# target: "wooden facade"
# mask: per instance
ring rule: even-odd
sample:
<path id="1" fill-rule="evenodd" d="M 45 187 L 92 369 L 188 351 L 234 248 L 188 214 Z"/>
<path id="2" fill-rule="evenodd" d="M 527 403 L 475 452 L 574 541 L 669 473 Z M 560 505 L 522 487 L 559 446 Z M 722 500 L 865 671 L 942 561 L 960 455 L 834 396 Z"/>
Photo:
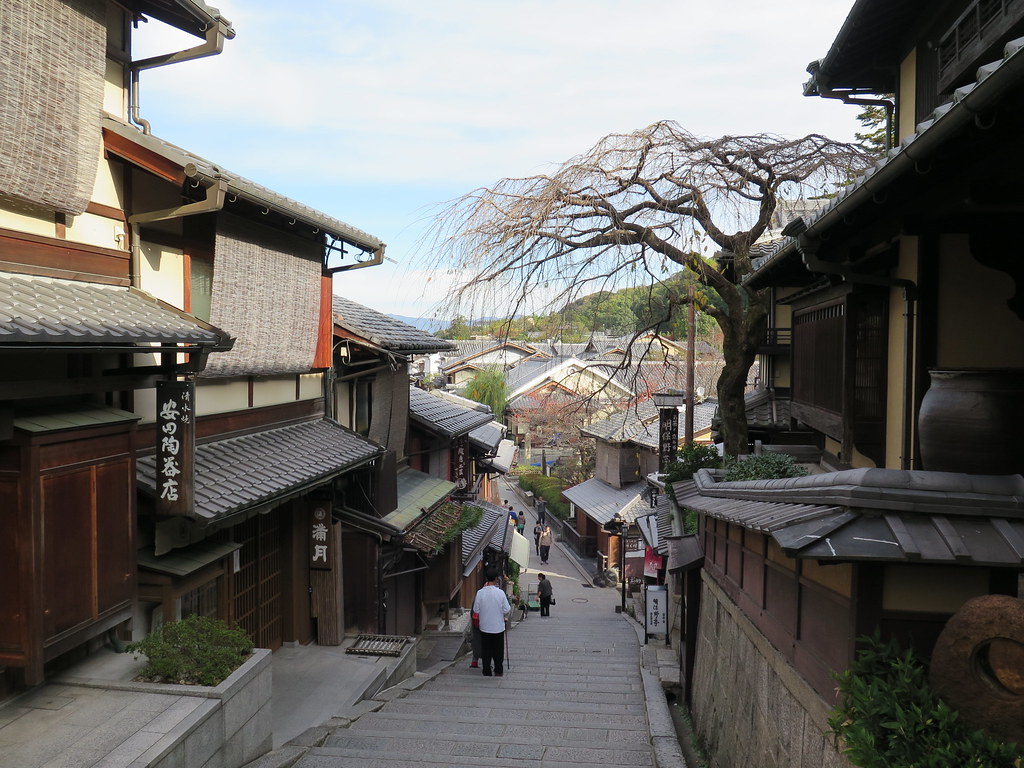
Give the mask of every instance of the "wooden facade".
<path id="1" fill-rule="evenodd" d="M 85 641 L 107 631 L 130 618 L 135 592 L 134 511 L 135 486 L 132 434 L 135 427 L 134 420 L 106 426 L 18 435 L 0 446 L 0 581 L 4 586 L 0 600 L 0 665 L 20 670 L 23 685 L 42 683 L 45 663 Z"/>

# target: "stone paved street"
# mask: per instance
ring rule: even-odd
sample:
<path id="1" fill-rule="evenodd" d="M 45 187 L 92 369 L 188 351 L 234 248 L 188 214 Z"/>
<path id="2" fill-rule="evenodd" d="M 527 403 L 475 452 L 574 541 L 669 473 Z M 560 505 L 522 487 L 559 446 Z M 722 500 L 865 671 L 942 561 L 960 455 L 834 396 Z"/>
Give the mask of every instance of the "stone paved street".
<path id="1" fill-rule="evenodd" d="M 655 765 L 640 665 L 640 645 L 632 621 L 615 612 L 618 592 L 590 587 L 557 544 L 544 571 L 552 579 L 556 603 L 547 619 L 533 612 L 509 632 L 505 677 L 485 677 L 463 659 L 416 690 L 394 690 L 379 710 L 365 713 L 347 727 L 335 728 L 321 745 L 307 750 L 295 765 L 299 768 L 355 767 L 372 768 L 435 765 L 559 767 L 588 765 L 641 767 Z M 523 588 L 536 580 L 537 569 L 531 567 L 521 578 Z"/>

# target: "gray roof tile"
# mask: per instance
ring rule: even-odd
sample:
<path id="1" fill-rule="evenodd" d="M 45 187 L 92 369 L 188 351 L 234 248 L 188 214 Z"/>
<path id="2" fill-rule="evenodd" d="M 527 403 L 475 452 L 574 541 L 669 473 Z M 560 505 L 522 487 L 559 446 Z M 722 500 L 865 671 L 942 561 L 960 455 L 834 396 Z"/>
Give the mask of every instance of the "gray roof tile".
<path id="1" fill-rule="evenodd" d="M 287 495 L 298 487 L 330 479 L 370 461 L 384 452 L 382 447 L 332 422 L 320 420 L 286 426 L 196 445 L 195 454 L 195 519 L 209 523 L 258 504 L 264 504 Z M 137 460 L 137 480 L 141 489 L 154 497 L 157 493 L 156 456 L 148 455 Z"/>
<path id="2" fill-rule="evenodd" d="M 406 354 L 437 352 L 455 349 L 455 344 L 436 337 L 425 331 L 364 306 L 349 299 L 334 295 L 333 300 L 334 323 L 386 350 Z"/>
<path id="3" fill-rule="evenodd" d="M 580 484 L 564 490 L 562 495 L 576 506 L 599 525 L 606 523 L 618 512 L 629 522 L 633 522 L 638 513 L 647 510 L 647 504 L 641 499 L 640 494 L 647 487 L 645 482 L 632 483 L 618 489 L 597 478 L 593 478 Z"/>
<path id="4" fill-rule="evenodd" d="M 486 411 L 477 410 L 459 405 L 439 395 L 414 387 L 410 387 L 410 418 L 433 432 L 449 437 L 460 436 L 489 423 L 494 419 L 489 407 Z"/>
<path id="5" fill-rule="evenodd" d="M 1019 567 L 1024 564 L 1024 478 L 1018 476 L 994 477 L 935 472 L 876 469 L 856 469 L 781 480 L 719 482 L 720 473 L 700 469 L 692 482 L 675 484 L 676 503 L 701 511 L 706 515 L 771 535 L 790 557 L 840 561 L 870 561 L 963 564 Z"/>
<path id="6" fill-rule="evenodd" d="M 160 302 L 151 295 L 129 287 L 0 272 L 0 342 L 44 346 L 50 344 L 141 344 L 145 343 L 223 345 L 230 339 L 227 333 Z"/>

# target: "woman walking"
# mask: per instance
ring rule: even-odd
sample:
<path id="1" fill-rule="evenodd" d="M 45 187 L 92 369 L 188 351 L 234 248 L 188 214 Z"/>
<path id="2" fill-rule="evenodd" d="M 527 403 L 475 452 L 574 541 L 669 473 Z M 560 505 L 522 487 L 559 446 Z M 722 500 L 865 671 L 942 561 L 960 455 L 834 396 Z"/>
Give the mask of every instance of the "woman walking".
<path id="1" fill-rule="evenodd" d="M 553 539 L 551 532 L 550 526 L 545 526 L 538 541 L 541 561 L 543 564 L 547 564 Z"/>

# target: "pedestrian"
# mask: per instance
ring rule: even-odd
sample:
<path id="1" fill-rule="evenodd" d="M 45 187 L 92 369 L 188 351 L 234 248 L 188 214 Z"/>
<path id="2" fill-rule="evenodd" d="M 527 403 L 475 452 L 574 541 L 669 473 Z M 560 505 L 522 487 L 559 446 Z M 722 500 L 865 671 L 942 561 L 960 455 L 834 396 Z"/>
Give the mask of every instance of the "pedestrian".
<path id="1" fill-rule="evenodd" d="M 509 516 L 514 523 L 517 519 L 517 516 L 513 509 L 512 505 L 511 505 L 506 498 L 503 505 Z"/>
<path id="2" fill-rule="evenodd" d="M 541 561 L 543 564 L 547 564 L 552 543 L 552 536 L 550 526 L 545 525 L 538 541 Z"/>
<path id="3" fill-rule="evenodd" d="M 511 612 L 511 606 L 504 591 L 497 586 L 498 574 L 496 570 L 489 570 L 486 575 L 487 580 L 484 586 L 476 593 L 472 610 L 479 615 L 481 643 L 482 672 L 484 676 L 492 676 L 492 662 L 494 676 L 503 676 L 504 654 L 504 636 L 506 623 Z"/>
<path id="4" fill-rule="evenodd" d="M 525 528 L 526 521 L 525 514 L 522 510 L 518 514 L 516 522 L 516 529 L 519 534 L 523 535 Z"/>
<path id="5" fill-rule="evenodd" d="M 535 525 L 533 529 L 533 534 L 535 542 L 535 549 L 538 556 L 540 555 L 540 539 L 543 529 L 540 520 Z"/>
<path id="6" fill-rule="evenodd" d="M 546 500 L 542 497 L 538 499 L 536 506 L 536 510 L 538 522 L 543 525 L 546 521 Z"/>
<path id="7" fill-rule="evenodd" d="M 470 643 L 472 654 L 472 660 L 470 664 L 470 668 L 479 668 L 478 660 L 481 658 L 482 653 L 481 642 L 481 636 L 479 626 L 479 614 L 473 610 L 471 613 Z"/>
<path id="8" fill-rule="evenodd" d="M 540 604 L 540 617 L 550 617 L 550 607 L 553 595 L 553 590 L 551 582 L 546 577 L 544 573 L 538 573 L 538 585 L 537 592 Z"/>

